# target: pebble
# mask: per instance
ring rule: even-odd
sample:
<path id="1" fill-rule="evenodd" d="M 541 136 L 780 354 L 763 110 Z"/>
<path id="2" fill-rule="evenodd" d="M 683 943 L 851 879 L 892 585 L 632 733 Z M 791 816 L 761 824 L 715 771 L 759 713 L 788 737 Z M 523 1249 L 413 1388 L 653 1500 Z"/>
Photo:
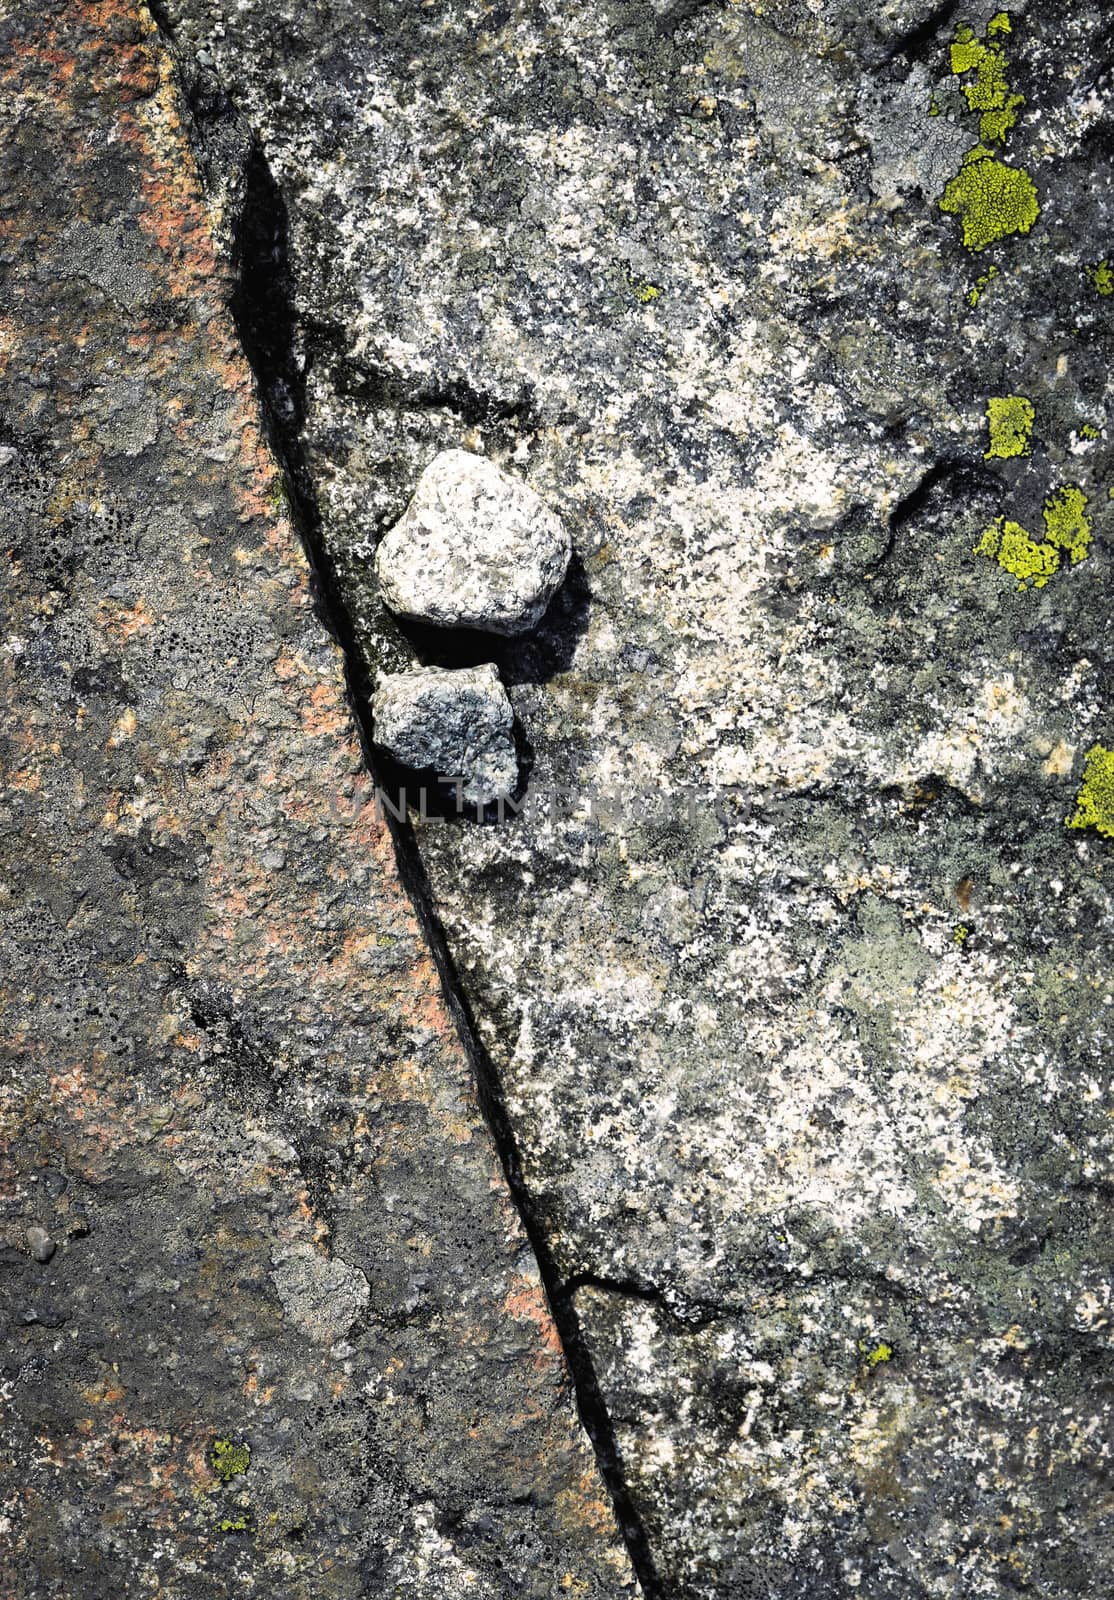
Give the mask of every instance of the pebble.
<path id="1" fill-rule="evenodd" d="M 375 742 L 402 765 L 421 770 L 432 770 L 441 780 L 459 782 L 461 799 L 479 805 L 512 795 L 519 777 L 513 730 L 513 710 L 495 667 L 489 664 L 467 669 L 422 668 L 381 676 L 372 703 Z"/>
<path id="2" fill-rule="evenodd" d="M 439 453 L 422 474 L 404 516 L 387 534 L 376 552 L 375 565 L 385 604 L 402 617 L 443 627 L 469 628 L 504 635 L 525 633 L 538 623 L 565 576 L 571 555 L 571 541 L 562 523 L 529 486 L 505 474 L 487 459 L 456 448 Z"/>
<path id="3" fill-rule="evenodd" d="M 56 1245 L 44 1228 L 36 1225 L 28 1227 L 26 1231 L 26 1242 L 32 1258 L 39 1263 L 48 1263 L 56 1251 Z"/>

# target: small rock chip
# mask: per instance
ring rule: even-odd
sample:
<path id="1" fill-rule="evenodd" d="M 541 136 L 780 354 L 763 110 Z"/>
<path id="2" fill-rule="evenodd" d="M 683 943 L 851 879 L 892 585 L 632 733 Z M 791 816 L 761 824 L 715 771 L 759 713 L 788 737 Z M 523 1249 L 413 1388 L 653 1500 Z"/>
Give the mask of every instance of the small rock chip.
<path id="1" fill-rule="evenodd" d="M 26 1231 L 26 1240 L 28 1249 L 33 1259 L 40 1263 L 46 1263 L 50 1261 L 56 1251 L 56 1245 L 45 1229 L 40 1226 L 29 1226 Z"/>
<path id="2" fill-rule="evenodd" d="M 508 636 L 525 632 L 539 621 L 566 573 L 571 553 L 570 537 L 562 524 L 530 487 L 503 474 L 492 462 L 462 450 L 452 449 L 439 453 L 421 476 L 407 511 L 381 542 L 376 555 L 376 568 L 385 603 L 400 616 L 444 627 L 466 627 Z"/>
<path id="3" fill-rule="evenodd" d="M 375 742 L 403 765 L 419 769 L 432 769 L 441 779 L 459 782 L 462 799 L 478 805 L 512 795 L 519 776 L 513 733 L 513 710 L 494 666 L 490 664 L 468 669 L 423 668 L 381 676 L 372 702 Z"/>

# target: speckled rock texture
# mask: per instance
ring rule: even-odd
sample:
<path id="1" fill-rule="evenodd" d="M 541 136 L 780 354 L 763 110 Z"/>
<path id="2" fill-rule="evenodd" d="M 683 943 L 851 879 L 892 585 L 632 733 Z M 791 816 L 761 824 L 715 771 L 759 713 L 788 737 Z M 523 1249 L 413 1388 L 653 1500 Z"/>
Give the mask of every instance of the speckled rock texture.
<path id="1" fill-rule="evenodd" d="M 438 626 L 476 629 L 510 635 L 527 632 L 539 622 L 567 571 L 572 548 L 567 531 L 529 486 L 499 470 L 494 464 L 465 450 L 441 451 L 421 475 L 405 514 L 376 547 L 375 568 L 382 597 L 391 610 L 407 619 Z"/>
<path id="2" fill-rule="evenodd" d="M 432 817 L 414 824 L 439 919 L 503 1094 L 537 1221 L 579 1318 L 648 1545 L 646 1588 L 672 1600 L 1104 1600 L 1114 1591 L 1111 1027 L 1111 840 L 1087 819 L 1111 823 L 1110 390 L 1113 284 L 1110 12 L 1098 2 L 957 6 L 926 0 L 508 1 L 161 0 L 194 107 L 194 140 L 211 192 L 243 210 L 228 244 L 242 277 L 241 321 L 292 465 L 300 503 L 368 670 L 496 662 L 522 728 L 527 804 L 498 824 Z M 435 454 L 456 447 L 485 456 L 532 486 L 573 535 L 571 571 L 535 634 L 494 644 L 402 633 L 381 604 L 372 559 Z M 130 401 L 112 424 L 127 449 L 152 425 Z"/>
<path id="3" fill-rule="evenodd" d="M 493 665 L 470 668 L 419 668 L 403 673 L 381 673 L 372 703 L 374 739 L 395 761 L 427 774 L 432 782 L 452 786 L 462 801 L 480 806 L 512 795 L 519 780 L 510 701 Z"/>
<path id="4" fill-rule="evenodd" d="M 0 1008 L 3 1014 L 0 1312 L 4 1333 L 0 1476 L 0 1589 L 6 1600 L 438 1597 L 628 1595 L 634 1584 L 573 1400 L 536 1266 L 478 1108 L 471 1074 L 375 801 L 344 694 L 340 657 L 320 617 L 226 304 L 230 289 L 184 135 L 177 79 L 149 15 L 123 0 L 0 5 L 0 267 L 0 515 L 4 554 L 4 776 L 0 794 Z"/>

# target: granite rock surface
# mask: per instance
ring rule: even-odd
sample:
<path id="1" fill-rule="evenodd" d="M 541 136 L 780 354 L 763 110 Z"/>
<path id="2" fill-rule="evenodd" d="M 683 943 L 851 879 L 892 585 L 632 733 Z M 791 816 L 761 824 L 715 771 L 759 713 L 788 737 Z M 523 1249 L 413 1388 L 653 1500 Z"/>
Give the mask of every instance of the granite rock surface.
<path id="1" fill-rule="evenodd" d="M 3 779 L 0 785 L 0 1318 L 4 1331 L 0 1475 L 0 1593 L 8 1600 L 202 1599 L 254 1593 L 297 1600 L 633 1594 L 629 1564 L 574 1399 L 537 1267 L 480 1112 L 473 1075 L 397 864 L 346 699 L 340 655 L 326 630 L 227 308 L 233 284 L 213 251 L 214 225 L 185 136 L 178 75 L 149 15 L 129 0 L 5 3 L 0 4 L 0 526 L 4 530 Z"/>
<path id="2" fill-rule="evenodd" d="M 1100 3 L 939 6 L 928 0 L 621 0 L 416 6 L 397 0 L 160 0 L 193 111 L 193 141 L 210 194 L 224 206 L 242 330 L 289 460 L 300 508 L 367 671 L 495 661 L 528 745 L 526 806 L 497 825 L 429 817 L 415 833 L 458 980 L 499 1083 L 534 1215 L 590 1356 L 643 1532 L 645 1587 L 675 1600 L 1009 1600 L 1018 1593 L 1102 1600 L 1114 1589 L 1110 1445 L 1112 1392 L 1111 849 L 1110 453 L 1112 40 Z M 373 555 L 438 451 L 478 453 L 530 484 L 573 536 L 570 575 L 532 637 L 485 643 L 401 631 L 382 603 Z M 143 296 L 142 264 L 91 235 L 88 270 Z M 121 452 L 139 449 L 153 419 L 123 390 L 106 427 Z"/>

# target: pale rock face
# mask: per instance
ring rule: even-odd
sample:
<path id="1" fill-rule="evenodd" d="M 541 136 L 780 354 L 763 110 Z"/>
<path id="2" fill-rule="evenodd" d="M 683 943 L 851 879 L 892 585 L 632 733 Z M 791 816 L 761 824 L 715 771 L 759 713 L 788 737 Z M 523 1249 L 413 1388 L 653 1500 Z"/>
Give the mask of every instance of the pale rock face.
<path id="1" fill-rule="evenodd" d="M 286 1316 L 294 1327 L 317 1343 L 330 1346 L 342 1339 L 369 1303 L 370 1291 L 366 1275 L 351 1264 L 322 1254 L 309 1242 L 300 1242 L 287 1247 L 271 1249 L 272 1277 Z"/>
<path id="2" fill-rule="evenodd" d="M 463 450 L 441 451 L 422 474 L 406 513 L 379 545 L 376 568 L 386 605 L 403 617 L 443 627 L 471 628 L 506 635 L 525 633 L 539 622 L 568 568 L 572 548 L 567 530 L 530 487 L 502 473 L 492 462 Z"/>
<path id="3" fill-rule="evenodd" d="M 461 798 L 476 805 L 511 796 L 519 776 L 513 733 L 513 710 L 494 666 L 484 665 L 470 669 L 423 668 L 381 676 L 373 702 L 375 741 L 401 764 L 418 769 L 433 769 L 440 777 L 459 781 Z"/>

